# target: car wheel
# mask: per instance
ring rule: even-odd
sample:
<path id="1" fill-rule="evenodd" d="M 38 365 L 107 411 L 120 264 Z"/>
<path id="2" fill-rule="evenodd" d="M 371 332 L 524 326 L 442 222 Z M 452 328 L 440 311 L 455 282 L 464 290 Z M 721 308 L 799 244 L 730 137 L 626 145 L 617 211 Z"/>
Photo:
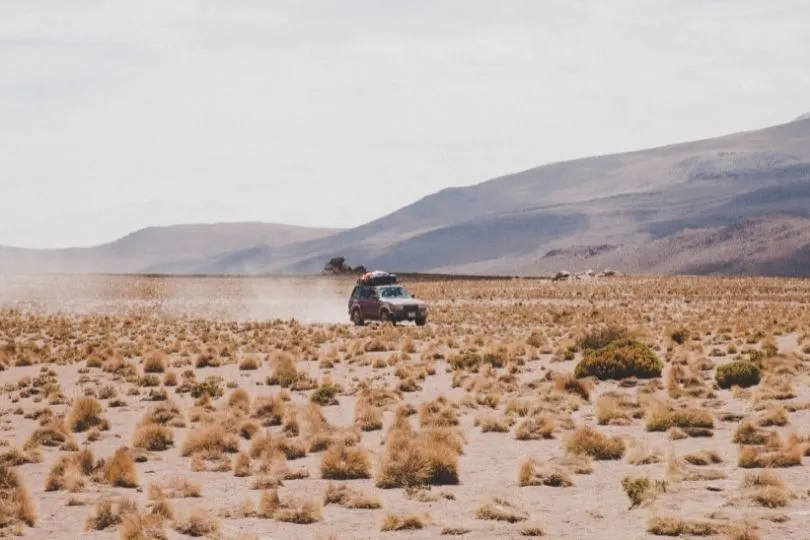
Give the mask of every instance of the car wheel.
<path id="1" fill-rule="evenodd" d="M 380 322 L 385 323 L 389 322 L 393 325 L 397 324 L 396 323 L 391 316 L 390 312 L 386 310 L 382 310 L 380 314 Z"/>
<path id="2" fill-rule="evenodd" d="M 359 309 L 354 309 L 352 312 L 352 322 L 357 326 L 362 326 L 364 325 L 364 321 L 361 313 Z"/>
<path id="3" fill-rule="evenodd" d="M 426 323 L 426 318 L 418 318 L 415 320 L 415 324 L 418 326 L 424 326 Z"/>

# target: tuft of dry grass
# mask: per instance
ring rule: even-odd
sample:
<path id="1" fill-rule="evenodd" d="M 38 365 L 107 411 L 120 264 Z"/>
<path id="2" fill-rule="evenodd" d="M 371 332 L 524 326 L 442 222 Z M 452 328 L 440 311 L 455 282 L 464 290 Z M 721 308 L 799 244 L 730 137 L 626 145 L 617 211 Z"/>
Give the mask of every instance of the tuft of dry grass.
<path id="1" fill-rule="evenodd" d="M 108 429 L 109 424 L 101 415 L 103 408 L 100 402 L 93 397 L 85 396 L 81 396 L 77 398 L 69 412 L 69 422 L 71 429 L 75 432 L 83 432 L 95 427 L 102 429 Z"/>
<path id="2" fill-rule="evenodd" d="M 382 517 L 380 528 L 381 532 L 408 530 L 422 529 L 432 521 L 429 514 L 422 515 L 418 514 L 396 514 L 388 513 Z"/>
<path id="3" fill-rule="evenodd" d="M 125 447 L 120 447 L 105 464 L 102 472 L 105 483 L 111 486 L 127 488 L 137 488 L 139 485 L 139 480 L 138 473 L 135 461 L 129 448 Z"/>
<path id="4" fill-rule="evenodd" d="M 202 452 L 217 455 L 223 453 L 235 453 L 239 451 L 239 441 L 236 435 L 227 431 L 221 424 L 206 424 L 190 432 L 181 447 L 181 456 L 187 457 L 195 453 Z"/>
<path id="5" fill-rule="evenodd" d="M 174 530 L 182 534 L 189 536 L 197 537 L 218 535 L 220 532 L 220 523 L 216 516 L 199 507 L 197 507 L 190 511 L 190 512 L 174 522 Z"/>
<path id="6" fill-rule="evenodd" d="M 518 477 L 518 486 L 537 486 L 542 485 L 556 487 L 568 487 L 573 485 L 573 481 L 569 472 L 561 467 L 546 463 L 541 463 L 534 459 L 529 459 L 522 464 L 519 470 Z"/>
<path id="7" fill-rule="evenodd" d="M 683 456 L 684 461 L 690 464 L 698 466 L 705 466 L 724 462 L 718 452 L 714 450 L 702 450 L 695 452 Z"/>
<path id="8" fill-rule="evenodd" d="M 137 514 L 137 505 L 134 500 L 127 498 L 120 499 L 116 501 L 106 496 L 97 502 L 94 512 L 88 516 L 85 523 L 85 531 L 100 531 L 114 526 L 120 524 L 126 515 Z"/>
<path id="9" fill-rule="evenodd" d="M 152 500 L 182 498 L 197 498 L 202 496 L 201 484 L 191 481 L 181 476 L 176 476 L 171 478 L 162 484 L 151 483 L 148 487 L 148 497 Z"/>
<path id="10" fill-rule="evenodd" d="M 137 424 L 133 438 L 133 447 L 151 451 L 165 451 L 174 445 L 174 440 L 172 430 L 165 426 L 151 421 L 148 421 Z"/>
<path id="11" fill-rule="evenodd" d="M 556 418 L 549 414 L 545 414 L 541 413 L 522 420 L 518 425 L 514 434 L 515 439 L 524 441 L 527 440 L 550 439 L 554 438 L 554 434 L 558 424 Z"/>
<path id="12" fill-rule="evenodd" d="M 667 516 L 654 516 L 648 519 L 647 528 L 647 532 L 659 536 L 680 536 L 684 535 L 695 536 L 713 536 L 721 533 L 724 529 L 723 525 L 714 521 L 682 518 Z"/>
<path id="13" fill-rule="evenodd" d="M 274 511 L 273 518 L 279 521 L 301 524 L 309 524 L 321 521 L 323 517 L 322 503 L 318 500 L 311 500 L 295 505 L 288 504 L 281 506 Z"/>
<path id="14" fill-rule="evenodd" d="M 368 451 L 365 447 L 359 446 L 348 447 L 344 444 L 340 443 L 329 447 L 323 455 L 321 463 L 321 473 L 323 478 L 328 479 L 340 480 L 355 479 L 365 479 L 371 477 L 370 468 L 370 456 Z"/>
<path id="15" fill-rule="evenodd" d="M 501 498 L 495 497 L 490 502 L 478 507 L 475 514 L 477 519 L 486 520 L 505 521 L 510 523 L 514 523 L 527 520 L 530 515 L 526 512 L 507 500 Z"/>
<path id="16" fill-rule="evenodd" d="M 119 535 L 121 540 L 168 540 L 163 524 L 165 517 L 158 515 L 147 515 L 145 516 L 140 513 L 128 513 L 123 516 L 121 522 L 119 529 Z"/>
<path id="17" fill-rule="evenodd" d="M 418 433 L 414 431 L 402 409 L 400 409 L 395 422 L 387 432 L 385 452 L 381 459 L 376 477 L 376 486 L 382 488 L 408 487 L 431 484 L 455 484 L 459 483 L 458 458 L 462 452 L 464 442 L 457 433 L 446 428 L 431 428 Z"/>
<path id="18" fill-rule="evenodd" d="M 324 504 L 338 504 L 346 508 L 353 509 L 377 509 L 382 507 L 382 502 L 378 497 L 372 494 L 359 491 L 352 488 L 346 484 L 334 484 L 330 482 L 327 487 L 324 499 Z"/>
<path id="19" fill-rule="evenodd" d="M 144 357 L 143 368 L 144 373 L 163 373 L 166 369 L 168 361 L 165 353 L 161 351 L 152 351 Z"/>
<path id="20" fill-rule="evenodd" d="M 586 425 L 578 428 L 565 440 L 566 452 L 579 455 L 587 455 L 597 460 L 616 460 L 622 458 L 625 452 L 625 443 L 620 437 L 609 437 L 600 432 L 595 428 Z"/>
<path id="21" fill-rule="evenodd" d="M 0 529 L 27 526 L 34 527 L 37 521 L 37 511 L 27 489 L 18 472 L 14 469 L 5 465 L 0 465 Z"/>

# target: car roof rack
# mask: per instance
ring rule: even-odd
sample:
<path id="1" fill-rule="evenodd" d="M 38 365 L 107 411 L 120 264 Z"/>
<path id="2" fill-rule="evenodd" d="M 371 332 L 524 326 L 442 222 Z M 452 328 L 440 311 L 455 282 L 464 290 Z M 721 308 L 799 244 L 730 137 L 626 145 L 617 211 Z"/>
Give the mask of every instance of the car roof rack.
<path id="1" fill-rule="evenodd" d="M 357 283 L 359 285 L 371 286 L 396 284 L 398 282 L 396 274 L 395 274 L 380 270 L 375 270 L 364 274 L 358 278 Z"/>

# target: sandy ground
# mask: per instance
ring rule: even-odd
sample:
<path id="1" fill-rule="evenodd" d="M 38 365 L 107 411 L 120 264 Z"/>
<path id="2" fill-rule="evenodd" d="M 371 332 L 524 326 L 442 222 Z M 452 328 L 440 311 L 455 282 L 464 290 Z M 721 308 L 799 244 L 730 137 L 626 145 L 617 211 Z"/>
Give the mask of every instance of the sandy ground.
<path id="1" fill-rule="evenodd" d="M 321 479 L 322 452 L 312 452 L 287 464 L 309 471 L 309 478 L 285 480 L 277 492 L 282 501 L 322 500 L 328 484 L 346 484 L 380 498 L 380 509 L 349 509 L 333 503 L 323 506 L 319 522 L 297 525 L 272 518 L 223 516 L 246 498 L 258 503 L 263 491 L 250 488 L 258 473 L 236 478 L 233 472 L 194 472 L 191 457 L 181 457 L 180 446 L 201 424 L 189 420 L 197 400 L 168 386 L 167 394 L 184 412 L 187 427 L 171 427 L 175 445 L 164 451 L 144 452 L 145 461 L 136 464 L 139 488 L 116 488 L 92 480 L 75 493 L 44 489 L 53 464 L 68 451 L 41 446 L 42 461 L 16 466 L 39 515 L 35 526 L 24 528 L 25 537 L 57 540 L 121 538 L 117 524 L 102 530 L 86 530 L 85 523 L 99 499 L 129 497 L 146 505 L 149 485 L 181 475 L 202 485 L 202 497 L 170 500 L 178 516 L 200 507 L 218 518 L 219 532 L 208 537 L 275 539 L 308 538 L 366 539 L 381 538 L 438 538 L 448 528 L 462 528 L 461 539 L 522 538 L 527 525 L 539 525 L 547 538 L 636 540 L 657 537 L 647 530 L 650 516 L 665 516 L 737 527 L 749 520 L 749 537 L 722 529 L 715 538 L 809 538 L 810 519 L 808 458 L 798 465 L 773 469 L 785 482 L 786 500 L 773 509 L 758 500 L 753 488 L 742 488 L 744 478 L 763 469 L 740 467 L 740 446 L 731 440 L 742 420 L 759 418 L 770 407 L 787 407 L 786 425 L 761 428 L 778 434 L 784 448 L 794 434 L 801 445 L 808 434 L 809 283 L 775 280 L 632 279 L 572 283 L 512 282 L 417 283 L 411 289 L 435 305 L 427 327 L 349 326 L 344 299 L 352 284 L 344 280 L 133 279 L 76 277 L 5 279 L 1 294 L 0 344 L 6 348 L 6 369 L 0 373 L 0 453 L 23 446 L 39 424 L 29 414 L 46 407 L 59 416 L 81 395 L 113 384 L 126 406 L 110 407 L 110 399 L 100 399 L 109 428 L 91 443 L 86 432 L 72 433 L 79 447 L 89 446 L 96 457 L 109 457 L 122 445 L 132 449 L 135 426 L 156 402 L 146 400 L 148 388 L 97 367 L 88 368 L 88 353 L 66 354 L 92 343 L 120 351 L 142 376 L 143 356 L 154 347 L 166 351 L 170 372 L 194 371 L 198 380 L 218 374 L 228 386 L 211 407 L 227 412 L 229 395 L 238 387 L 247 390 L 253 404 L 260 396 L 279 396 L 283 389 L 266 381 L 274 372 L 273 355 L 283 349 L 296 356 L 296 369 L 322 384 L 326 376 L 342 387 L 335 404 L 320 407 L 329 424 L 339 428 L 353 426 L 359 382 L 370 381 L 379 388 L 398 389 L 408 369 L 432 368 L 416 390 L 400 392 L 402 401 L 417 407 L 443 396 L 455 406 L 466 441 L 457 463 L 459 484 L 431 486 L 436 501 L 419 502 L 403 489 L 376 488 L 376 479 L 385 451 L 384 440 L 396 413 L 386 409 L 382 430 L 363 431 L 360 445 L 370 450 L 370 478 L 339 481 Z M 653 395 L 672 404 L 706 409 L 715 421 L 709 436 L 673 438 L 668 431 L 646 431 L 644 415 L 625 425 L 597 425 L 597 403 L 605 392 L 618 391 L 637 398 L 648 381 L 625 385 L 618 380 L 592 381 L 587 401 L 554 387 L 555 376 L 572 372 L 584 354 L 580 348 L 564 354 L 590 327 L 606 323 L 623 325 L 652 347 L 667 366 Z M 576 426 L 594 426 L 607 436 L 622 436 L 627 449 L 621 459 L 591 460 L 592 474 L 573 474 L 571 487 L 519 486 L 518 473 L 524 461 L 568 457 L 567 443 Z M 773 378 L 747 389 L 720 389 L 714 385 L 715 366 L 732 361 L 746 349 L 762 350 L 775 345 Z M 560 417 L 570 419 L 572 426 L 560 425 L 549 439 L 517 440 L 514 431 L 523 418 L 507 413 L 509 400 L 535 400 L 556 395 Z M 500 347 L 506 364 L 467 375 L 496 385 L 488 391 L 452 384 L 459 371 L 447 360 L 465 350 L 496 351 Z M 693 368 L 711 394 L 692 397 L 670 392 L 667 373 L 675 363 Z M 627 476 L 667 480 L 667 489 L 632 510 L 621 480 Z M 53 405 L 35 395 L 23 396 L 20 381 L 40 375 L 43 369 L 53 370 L 63 398 Z M 478 518 L 476 510 L 498 496 L 525 512 L 516 523 Z M 380 531 L 385 514 L 430 514 L 422 529 Z M 208 343 L 230 349 L 219 367 L 193 367 L 200 353 L 193 348 L 207 334 Z M 506 432 L 482 432 L 475 419 L 483 413 L 514 421 Z M 703 450 L 715 451 L 720 461 L 702 467 L 683 463 L 683 457 Z M 682 470 L 714 471 L 711 479 L 685 479 L 672 471 L 670 460 L 679 458 Z M 10 343 L 49 344 L 53 354 L 12 352 Z M 313 390 L 289 391 L 293 403 L 306 407 Z M 638 465 L 632 450 L 639 446 L 660 457 Z M 260 359 L 258 370 L 239 370 L 239 360 L 252 355 Z M 687 328 L 691 338 L 681 345 L 670 339 L 674 328 Z M 499 400 L 494 408 L 476 403 L 474 397 L 497 393 Z M 764 392 L 781 384 L 792 387 L 787 394 L 769 398 Z M 390 365 L 380 364 L 410 345 L 416 349 Z M 167 521 L 163 528 L 166 538 L 186 538 Z M 510 390 L 497 382 L 511 372 L 516 380 Z M 443 358 L 423 360 L 424 351 L 441 351 Z M 366 351 L 376 338 L 385 351 Z M 281 425 L 261 429 L 282 437 Z M 409 418 L 414 428 L 420 429 L 419 413 Z M 240 439 L 241 451 L 247 451 L 251 441 Z M 243 326 L 257 320 L 264 330 Z M 33 365 L 18 362 L 27 353 Z M 338 358 L 330 368 L 322 359 Z"/>

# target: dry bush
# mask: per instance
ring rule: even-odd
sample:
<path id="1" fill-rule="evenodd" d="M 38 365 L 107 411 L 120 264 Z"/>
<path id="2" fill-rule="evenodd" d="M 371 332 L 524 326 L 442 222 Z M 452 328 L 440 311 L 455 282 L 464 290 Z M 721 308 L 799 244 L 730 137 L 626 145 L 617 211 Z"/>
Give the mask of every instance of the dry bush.
<path id="1" fill-rule="evenodd" d="M 299 415 L 303 424 L 303 437 L 306 442 L 308 452 L 318 452 L 326 450 L 332 445 L 341 443 L 347 446 L 352 446 L 358 443 L 362 438 L 360 430 L 355 427 L 347 428 L 338 428 L 328 423 L 319 405 L 309 402 Z"/>
<path id="2" fill-rule="evenodd" d="M 161 484 L 157 484 L 153 483 L 148 485 L 148 493 L 149 499 L 155 500 L 181 498 L 197 498 L 201 496 L 201 484 L 192 482 L 181 476 L 175 476 Z"/>
<path id="3" fill-rule="evenodd" d="M 768 434 L 763 430 L 759 428 L 750 420 L 747 420 L 740 423 L 734 433 L 732 440 L 732 442 L 736 444 L 753 445 L 764 445 L 768 440 Z"/>
<path id="4" fill-rule="evenodd" d="M 119 529 L 120 540 L 167 540 L 168 538 L 163 527 L 164 517 L 159 515 L 147 515 L 145 516 L 140 513 L 128 513 L 123 516 Z"/>
<path id="5" fill-rule="evenodd" d="M 251 462 L 250 457 L 246 454 L 242 452 L 238 453 L 233 461 L 233 468 L 234 476 L 239 477 L 246 477 L 252 475 Z"/>
<path id="6" fill-rule="evenodd" d="M 292 504 L 288 503 L 279 507 L 273 514 L 274 519 L 280 521 L 301 524 L 310 524 L 323 520 L 322 503 L 317 500 L 310 500 L 299 504 Z"/>
<path id="7" fill-rule="evenodd" d="M 419 411 L 419 418 L 421 427 L 445 427 L 458 425 L 459 421 L 458 416 L 453 406 L 444 396 L 441 396 L 431 402 L 420 404 Z"/>
<path id="8" fill-rule="evenodd" d="M 724 528 L 723 524 L 713 521 L 663 516 L 653 516 L 648 520 L 647 527 L 647 532 L 659 536 L 680 536 L 684 535 L 699 536 L 713 536 L 722 532 Z"/>
<path id="9" fill-rule="evenodd" d="M 387 513 L 382 519 L 380 528 L 381 532 L 421 529 L 428 525 L 432 521 L 429 514 L 422 515 L 416 514 L 397 514 Z"/>
<path id="10" fill-rule="evenodd" d="M 0 537 L 5 529 L 21 528 L 24 524 L 30 527 L 36 526 L 37 518 L 37 512 L 26 487 L 16 470 L 5 465 L 0 465 Z"/>
<path id="11" fill-rule="evenodd" d="M 515 421 L 511 418 L 506 416 L 501 416 L 495 413 L 486 413 L 477 415 L 474 421 L 474 427 L 480 427 L 483 433 L 508 433 Z"/>
<path id="12" fill-rule="evenodd" d="M 590 397 L 590 393 L 593 389 L 593 384 L 590 380 L 576 378 L 572 373 L 565 373 L 567 374 L 558 375 L 555 379 L 555 389 L 560 392 L 564 393 L 568 393 L 580 396 L 584 401 L 589 401 Z"/>
<path id="13" fill-rule="evenodd" d="M 248 414 L 250 410 L 250 395 L 244 388 L 237 388 L 228 396 L 228 408 L 239 411 L 245 414 Z"/>
<path id="14" fill-rule="evenodd" d="M 459 480 L 458 471 L 458 456 L 462 453 L 464 442 L 458 433 L 447 428 L 430 428 L 417 433 L 413 429 L 404 413 L 400 410 L 394 423 L 386 434 L 385 451 L 380 461 L 376 477 L 376 486 L 382 488 L 408 487 L 431 484 L 457 484 Z"/>
<path id="15" fill-rule="evenodd" d="M 778 426 L 786 426 L 789 422 L 789 413 L 785 407 L 781 405 L 774 406 L 770 406 L 761 414 L 757 420 L 758 424 L 763 427 Z"/>
<path id="16" fill-rule="evenodd" d="M 519 423 L 515 431 L 514 437 L 518 440 L 527 440 L 550 439 L 554 438 L 554 433 L 558 426 L 557 419 L 550 414 L 540 413 L 527 418 Z"/>
<path id="17" fill-rule="evenodd" d="M 568 487 L 573 485 L 573 481 L 570 473 L 561 467 L 546 463 L 541 463 L 534 459 L 529 459 L 522 464 L 519 470 L 518 477 L 518 486 L 537 486 L 542 485 L 556 487 Z"/>
<path id="18" fill-rule="evenodd" d="M 238 366 L 239 370 L 255 370 L 259 368 L 260 362 L 258 358 L 252 355 L 251 356 L 247 356 L 240 361 Z"/>
<path id="19" fill-rule="evenodd" d="M 85 531 L 104 530 L 114 526 L 120 524 L 126 515 L 137 513 L 137 504 L 131 499 L 125 498 L 115 501 L 108 497 L 100 499 L 97 504 L 94 513 L 88 515 L 85 524 Z"/>
<path id="20" fill-rule="evenodd" d="M 594 377 L 600 380 L 619 379 L 630 377 L 645 379 L 660 377 L 663 369 L 663 363 L 647 346 L 633 340 L 618 340 L 600 349 L 586 351 L 575 369 L 574 374 L 577 378 Z"/>
<path id="21" fill-rule="evenodd" d="M 487 520 L 504 521 L 512 523 L 528 520 L 529 514 L 512 503 L 502 498 L 494 497 L 491 502 L 478 507 L 475 514 L 477 519 Z"/>
<path id="22" fill-rule="evenodd" d="M 162 373 L 165 371 L 168 362 L 166 354 L 161 351 L 152 351 L 144 357 L 143 368 L 144 373 Z"/>
<path id="23" fill-rule="evenodd" d="M 718 452 L 711 450 L 703 450 L 695 452 L 683 456 L 684 461 L 692 465 L 703 466 L 722 463 L 723 461 Z"/>
<path id="24" fill-rule="evenodd" d="M 625 443 L 620 437 L 609 437 L 590 426 L 581 426 L 570 435 L 565 442 L 567 452 L 579 455 L 586 455 L 598 460 L 614 460 L 622 458 L 625 452 Z"/>
<path id="25" fill-rule="evenodd" d="M 643 412 L 638 402 L 630 399 L 630 397 L 622 394 L 618 395 L 605 393 L 597 401 L 595 409 L 598 425 L 630 425 L 633 419 L 641 416 Z"/>
<path id="26" fill-rule="evenodd" d="M 650 481 L 648 477 L 628 477 L 622 479 L 621 485 L 631 502 L 630 509 L 649 503 L 660 493 L 666 492 L 667 488 L 667 481 L 659 480 Z"/>
<path id="27" fill-rule="evenodd" d="M 267 427 L 281 425 L 286 412 L 286 404 L 279 396 L 260 396 L 253 401 L 253 408 L 252 417 L 260 420 L 263 426 Z"/>
<path id="28" fill-rule="evenodd" d="M 334 484 L 329 482 L 324 498 L 324 504 L 338 504 L 349 509 L 377 509 L 383 507 L 380 499 L 375 495 L 356 490 L 346 484 Z"/>
<path id="29" fill-rule="evenodd" d="M 646 443 L 642 441 L 634 441 L 630 449 L 627 453 L 627 462 L 633 465 L 647 465 L 661 462 L 663 459 L 663 453 L 660 449 L 652 448 Z"/>
<path id="30" fill-rule="evenodd" d="M 742 468 L 782 468 L 798 466 L 802 466 L 802 461 L 803 451 L 801 445 L 794 445 L 770 451 L 765 451 L 756 446 L 740 446 L 738 453 L 738 466 Z"/>
<path id="31" fill-rule="evenodd" d="M 270 360 L 270 362 L 273 372 L 267 381 L 267 385 L 278 385 L 284 388 L 292 387 L 303 375 L 298 372 L 295 365 L 295 361 L 292 356 L 286 353 L 275 353 Z"/>
<path id="32" fill-rule="evenodd" d="M 590 330 L 582 335 L 577 340 L 576 345 L 579 349 L 588 350 L 597 350 L 605 347 L 618 340 L 624 340 L 630 338 L 630 332 L 625 328 L 614 325 L 607 325 L 598 327 Z"/>
<path id="33" fill-rule="evenodd" d="M 220 531 L 220 524 L 218 519 L 212 514 L 199 507 L 194 509 L 174 522 L 174 530 L 184 535 L 197 537 L 218 535 Z"/>
<path id="34" fill-rule="evenodd" d="M 4 466 L 17 467 L 24 464 L 41 463 L 44 458 L 41 448 L 32 448 L 28 450 L 24 450 L 15 447 L 0 455 L 0 466 Z"/>
<path id="35" fill-rule="evenodd" d="M 321 465 L 321 473 L 323 478 L 328 479 L 340 480 L 355 479 L 365 479 L 371 477 L 370 470 L 370 456 L 368 450 L 362 446 L 346 447 L 345 444 L 336 444 L 329 447 L 323 454 Z"/>
<path id="36" fill-rule="evenodd" d="M 646 427 L 647 431 L 665 431 L 674 427 L 687 431 L 693 428 L 712 430 L 716 424 L 710 411 L 703 409 L 690 408 L 686 409 L 673 409 L 662 403 L 654 403 L 647 409 L 646 420 Z"/>
<path id="37" fill-rule="evenodd" d="M 99 466 L 94 459 L 92 452 L 88 447 L 81 451 L 60 456 L 52 465 L 45 486 L 45 491 L 56 491 L 64 489 L 73 493 L 78 492 L 83 490 L 89 477 L 96 474 Z"/>
<path id="38" fill-rule="evenodd" d="M 209 455 L 217 456 L 222 453 L 235 453 L 239 451 L 239 441 L 236 435 L 227 431 L 222 425 L 216 424 L 204 424 L 189 433 L 181 447 L 181 456 L 187 457 L 193 454 L 203 452 Z"/>
<path id="39" fill-rule="evenodd" d="M 102 475 L 104 482 L 109 485 L 114 487 L 135 488 L 139 486 L 139 480 L 137 468 L 131 452 L 127 447 L 120 447 L 104 465 Z"/>
<path id="40" fill-rule="evenodd" d="M 355 406 L 355 417 L 354 422 L 362 431 L 373 431 L 382 429 L 383 425 L 383 418 L 384 410 L 380 407 L 372 405 L 366 400 L 358 399 Z"/>
<path id="41" fill-rule="evenodd" d="M 142 422 L 137 425 L 135 431 L 133 438 L 133 447 L 151 451 L 164 451 L 174 445 L 173 433 L 169 428 L 146 418 L 146 422 Z"/>
<path id="42" fill-rule="evenodd" d="M 71 429 L 75 432 L 83 432 L 95 427 L 105 430 L 109 428 L 109 424 L 101 415 L 103 408 L 101 404 L 95 398 L 86 396 L 80 396 L 75 401 L 69 413 L 69 421 Z"/>
<path id="43" fill-rule="evenodd" d="M 528 524 L 520 528 L 520 535 L 526 537 L 540 537 L 545 536 L 544 530 L 541 526 L 534 524 Z"/>

